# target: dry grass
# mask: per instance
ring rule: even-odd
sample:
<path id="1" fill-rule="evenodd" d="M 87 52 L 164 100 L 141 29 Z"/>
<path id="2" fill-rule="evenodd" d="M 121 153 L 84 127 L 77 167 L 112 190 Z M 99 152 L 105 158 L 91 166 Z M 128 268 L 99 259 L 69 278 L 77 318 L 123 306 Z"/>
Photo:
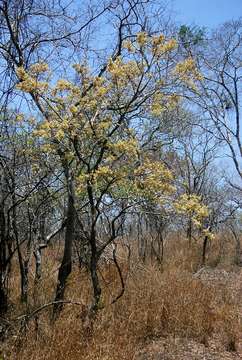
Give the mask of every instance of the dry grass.
<path id="1" fill-rule="evenodd" d="M 166 249 L 165 258 L 163 267 L 150 263 L 142 264 L 133 258 L 129 270 L 126 263 L 122 263 L 123 273 L 128 274 L 125 293 L 121 299 L 111 306 L 111 301 L 119 291 L 119 284 L 116 268 L 112 265 L 101 265 L 100 274 L 104 288 L 103 301 L 105 308 L 100 311 L 95 321 L 88 321 L 86 315 L 87 305 L 90 301 L 91 289 L 87 273 L 76 268 L 69 280 L 66 298 L 81 302 L 84 306 L 72 305 L 66 305 L 61 316 L 54 325 L 49 322 L 50 309 L 45 310 L 39 315 L 37 332 L 35 320 L 30 321 L 26 332 L 26 336 L 21 338 L 21 347 L 19 347 L 19 337 L 12 336 L 10 340 L 5 343 L 3 348 L 6 354 L 6 359 L 23 360 L 59 360 L 130 359 L 134 358 L 137 351 L 156 339 L 173 337 L 188 338 L 208 346 L 213 340 L 217 341 L 219 347 L 224 350 L 234 351 L 239 345 L 241 333 L 241 310 L 239 302 L 239 292 L 241 288 L 241 274 L 234 274 L 239 291 L 233 293 L 227 285 L 217 281 L 210 282 L 193 276 L 193 271 L 197 269 L 199 262 L 198 252 L 186 249 L 174 241 L 175 246 L 170 242 Z M 33 308 L 53 299 L 54 287 L 56 279 L 56 254 L 54 249 L 49 251 L 46 260 L 46 270 L 40 287 L 38 291 L 38 305 L 31 299 L 29 307 Z M 15 303 L 19 296 L 18 291 L 13 291 L 12 298 Z M 17 314 L 25 309 L 16 306 L 13 313 Z M 18 280 L 14 278 L 15 288 Z"/>

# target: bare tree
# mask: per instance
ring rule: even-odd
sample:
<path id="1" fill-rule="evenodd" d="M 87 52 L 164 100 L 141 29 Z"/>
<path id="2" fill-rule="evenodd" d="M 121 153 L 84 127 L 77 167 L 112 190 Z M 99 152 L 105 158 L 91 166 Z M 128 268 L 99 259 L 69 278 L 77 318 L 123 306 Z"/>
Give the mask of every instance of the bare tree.
<path id="1" fill-rule="evenodd" d="M 204 37 L 202 43 L 199 49 L 189 47 L 189 54 L 195 59 L 203 77 L 200 83 L 200 87 L 191 95 L 191 99 L 196 103 L 210 122 L 200 123 L 203 130 L 212 134 L 218 141 L 222 142 L 229 151 L 226 155 L 231 159 L 240 181 L 242 176 L 241 163 L 242 154 L 241 137 L 241 95 L 242 73 L 241 57 L 242 51 L 242 22 L 239 20 L 226 23 L 213 32 L 206 40 Z M 240 188 L 240 183 L 236 185 Z"/>

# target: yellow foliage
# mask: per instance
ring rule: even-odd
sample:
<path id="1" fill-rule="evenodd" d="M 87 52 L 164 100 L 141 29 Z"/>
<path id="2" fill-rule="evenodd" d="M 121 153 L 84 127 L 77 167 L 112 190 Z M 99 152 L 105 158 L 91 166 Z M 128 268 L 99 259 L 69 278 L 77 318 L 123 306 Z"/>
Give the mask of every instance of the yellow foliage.
<path id="1" fill-rule="evenodd" d="M 127 155 L 136 157 L 138 152 L 138 143 L 136 139 L 134 138 L 130 138 L 132 139 L 124 140 L 119 140 L 118 142 L 109 144 L 109 148 L 115 153 L 122 154 L 127 154 Z"/>
<path id="2" fill-rule="evenodd" d="M 48 68 L 46 64 L 42 63 L 38 63 L 33 65 L 30 68 L 28 73 L 22 66 L 16 69 L 16 73 L 19 79 L 19 83 L 16 86 L 17 89 L 28 93 L 35 92 L 41 93 L 41 94 L 47 91 L 49 86 L 47 82 L 39 81 L 37 79 L 37 75 L 41 73 L 41 72 L 45 72 L 47 68 Z"/>
<path id="3" fill-rule="evenodd" d="M 146 32 L 140 32 L 138 33 L 137 34 L 137 42 L 140 46 L 144 46 L 147 42 L 148 40 L 148 36 Z"/>
<path id="4" fill-rule="evenodd" d="M 153 54 L 159 57 L 163 56 L 163 55 L 172 51 L 177 48 L 178 45 L 176 40 L 175 39 L 171 39 L 166 42 L 162 42 L 154 44 L 154 41 L 153 44 Z"/>
<path id="5" fill-rule="evenodd" d="M 159 201 L 161 200 L 163 195 L 168 195 L 172 194 L 175 190 L 174 186 L 172 185 L 173 175 L 165 165 L 160 161 L 156 161 L 146 158 L 143 164 L 138 167 L 135 171 L 136 180 L 137 188 L 142 190 L 147 196 L 156 197 L 156 200 Z"/>
<path id="6" fill-rule="evenodd" d="M 209 215 L 209 211 L 207 207 L 203 203 L 202 205 L 201 197 L 194 194 L 185 194 L 181 195 L 178 201 L 176 201 L 174 205 L 177 212 L 181 214 L 187 214 L 191 216 L 194 224 L 198 227 L 202 227 L 202 221 Z"/>
<path id="7" fill-rule="evenodd" d="M 135 52 L 135 49 L 131 41 L 129 40 L 127 40 L 123 42 L 123 48 L 128 50 L 130 53 Z"/>
<path id="8" fill-rule="evenodd" d="M 74 85 L 70 82 L 66 80 L 62 79 L 61 79 L 59 80 L 58 80 L 54 90 L 55 94 L 56 93 L 59 91 L 61 91 L 72 90 L 73 86 Z"/>
<path id="9" fill-rule="evenodd" d="M 160 161 L 156 161 L 148 157 L 146 150 L 139 146 L 137 139 L 139 130 L 129 124 L 129 118 L 134 119 L 145 113 L 152 116 L 159 116 L 163 111 L 175 108 L 180 100 L 178 94 L 170 92 L 170 85 L 183 81 L 187 83 L 191 77 L 200 78 L 193 59 L 189 58 L 175 66 L 175 62 L 173 58 L 166 55 L 178 47 L 175 39 L 166 39 L 162 33 L 152 37 L 144 32 L 139 32 L 133 42 L 126 40 L 122 46 L 129 51 L 114 59 L 109 59 L 105 70 L 101 76 L 92 75 L 86 64 L 74 64 L 73 67 L 77 73 L 78 81 L 72 81 L 68 79 L 59 79 L 54 86 L 38 79 L 49 69 L 47 65 L 41 62 L 33 65 L 26 70 L 22 67 L 17 68 L 17 75 L 19 79 L 17 89 L 38 95 L 44 109 L 48 115 L 35 129 L 34 135 L 44 139 L 44 145 L 47 152 L 53 152 L 56 146 L 60 146 L 67 159 L 75 159 L 75 178 L 78 194 L 86 194 L 87 182 L 91 183 L 97 192 L 106 186 L 111 179 L 110 191 L 118 196 L 120 191 L 131 197 L 148 198 L 162 203 L 166 197 L 172 195 L 175 190 L 171 171 Z M 183 199 L 177 205 L 177 210 L 181 212 L 189 212 L 193 214 L 194 222 L 200 222 L 206 214 L 206 210 L 196 198 Z M 163 58 L 165 63 L 170 62 L 165 71 L 160 71 Z M 95 166 L 95 162 L 99 157 L 102 153 L 100 163 Z M 77 151 L 73 140 L 77 141 L 78 147 Z"/>
<path id="10" fill-rule="evenodd" d="M 154 47 L 158 47 L 157 46 L 162 44 L 164 42 L 165 38 L 166 37 L 162 34 L 161 34 L 157 36 L 153 36 L 152 39 L 152 44 Z"/>
<path id="11" fill-rule="evenodd" d="M 41 62 L 39 63 L 37 63 L 30 66 L 29 72 L 34 75 L 38 75 L 39 74 L 44 73 L 49 70 L 48 64 Z"/>
<path id="12" fill-rule="evenodd" d="M 28 75 L 24 68 L 22 67 L 23 66 L 19 67 L 16 69 L 16 73 L 19 79 L 24 81 L 25 80 L 28 78 Z"/>
<path id="13" fill-rule="evenodd" d="M 203 80 L 203 76 L 202 75 L 198 70 L 196 66 L 196 64 L 193 58 L 191 57 L 190 57 L 179 63 L 175 66 L 174 73 L 176 75 L 183 81 L 189 85 L 193 86 L 193 82 L 192 84 L 193 79 L 196 80 Z"/>
<path id="14" fill-rule="evenodd" d="M 21 123 L 24 121 L 24 115 L 22 114 L 17 114 L 15 118 L 16 122 Z"/>

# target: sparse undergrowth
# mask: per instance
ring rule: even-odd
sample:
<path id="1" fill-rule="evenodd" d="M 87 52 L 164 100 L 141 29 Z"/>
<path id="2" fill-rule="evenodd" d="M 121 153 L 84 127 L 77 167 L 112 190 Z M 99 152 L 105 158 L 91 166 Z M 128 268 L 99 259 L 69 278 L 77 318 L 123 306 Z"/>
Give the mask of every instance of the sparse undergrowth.
<path id="1" fill-rule="evenodd" d="M 171 343 L 168 338 L 177 339 L 188 339 L 193 343 L 206 348 L 216 347 L 216 354 L 225 353 L 238 359 L 241 343 L 241 310 L 240 299 L 242 287 L 242 274 L 240 270 L 230 272 L 205 268 L 194 276 L 193 270 L 188 270 L 192 263 L 196 264 L 197 258 L 193 258 L 179 263 L 181 252 L 174 252 L 169 261 L 162 267 L 150 263 L 144 264 L 132 261 L 128 270 L 127 264 L 121 264 L 126 282 L 126 288 L 123 297 L 114 304 L 109 305 L 119 291 L 120 285 L 116 268 L 111 264 L 107 265 L 103 264 L 99 270 L 105 289 L 102 301 L 105 309 L 100 310 L 95 321 L 88 320 L 86 316 L 91 290 L 87 272 L 76 268 L 69 280 L 67 298 L 81 303 L 84 305 L 65 305 L 63 313 L 53 326 L 49 321 L 51 308 L 47 308 L 39 313 L 38 317 L 30 320 L 26 329 L 25 337 L 15 332 L 3 345 L 3 350 L 6 355 L 6 359 L 37 360 L 111 359 L 146 359 L 143 352 L 153 343 L 153 351 L 161 341 Z M 50 301 L 53 297 L 53 281 L 56 275 L 53 270 L 56 266 L 52 250 L 49 254 L 47 262 L 49 271 L 43 278 L 43 283 L 38 290 L 38 304 L 34 304 L 34 300 L 30 297 L 30 311 L 39 306 Z M 24 312 L 24 308 L 13 308 L 14 313 Z M 172 357 L 171 349 L 167 359 L 177 359 L 181 357 Z M 41 289 L 48 289 L 48 292 L 42 293 Z M 149 358 L 153 359 L 151 351 Z M 17 293 L 12 295 L 17 297 Z"/>

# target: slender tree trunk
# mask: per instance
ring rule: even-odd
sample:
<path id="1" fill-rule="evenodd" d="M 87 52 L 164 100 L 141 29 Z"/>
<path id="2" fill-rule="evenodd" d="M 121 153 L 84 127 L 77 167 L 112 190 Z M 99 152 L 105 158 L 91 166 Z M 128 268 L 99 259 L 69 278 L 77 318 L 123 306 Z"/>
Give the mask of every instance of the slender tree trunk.
<path id="1" fill-rule="evenodd" d="M 202 265 L 205 265 L 206 259 L 207 248 L 208 244 L 209 238 L 208 236 L 205 236 L 203 243 L 202 261 Z M 213 224 L 211 225 L 212 224 L 208 225 L 208 230 L 211 232 L 213 228 Z"/>
<path id="2" fill-rule="evenodd" d="M 41 250 L 39 247 L 34 251 L 35 263 L 35 284 L 37 284 L 41 278 L 42 268 L 42 257 Z"/>
<path id="3" fill-rule="evenodd" d="M 7 190 L 6 180 L 3 172 L 0 172 L 0 313 L 4 314 L 7 310 L 8 306 L 8 296 L 7 277 L 8 267 L 9 269 L 8 262 L 8 224 L 6 220 L 5 205 L 5 201 Z"/>
<path id="4" fill-rule="evenodd" d="M 188 223 L 187 232 L 187 236 L 189 244 L 189 247 L 191 247 L 192 243 L 192 219 L 190 218 Z"/>
<path id="5" fill-rule="evenodd" d="M 92 254 L 91 259 L 90 269 L 92 282 L 93 290 L 93 294 L 94 298 L 93 299 L 92 310 L 94 314 L 95 314 L 100 307 L 101 291 L 100 282 L 99 284 L 99 279 L 97 271 L 97 266 L 98 260 L 95 254 Z"/>
<path id="6" fill-rule="evenodd" d="M 69 169 L 65 169 L 66 171 L 68 186 L 68 199 L 66 219 L 66 227 L 64 245 L 64 252 L 62 261 L 61 265 L 59 269 L 58 278 L 55 301 L 62 301 L 64 298 L 65 289 L 67 280 L 72 270 L 72 251 L 75 233 L 75 219 L 74 196 L 74 190 L 73 181 L 69 173 Z M 53 311 L 53 319 L 57 318 L 62 309 L 62 304 L 55 304 Z"/>
<path id="7" fill-rule="evenodd" d="M 32 246 L 32 238 L 30 237 L 27 244 L 27 251 L 26 258 L 23 258 L 19 244 L 17 241 L 18 251 L 18 255 L 20 268 L 21 282 L 21 300 L 22 302 L 27 304 L 28 300 L 29 280 L 28 276 L 29 274 L 29 265 L 31 256 Z"/>
<path id="8" fill-rule="evenodd" d="M 40 306 L 40 287 L 39 287 L 42 274 L 42 249 L 46 248 L 47 246 L 48 245 L 42 243 L 38 244 L 34 252 L 35 262 L 36 267 L 35 271 L 34 290 L 33 294 L 34 304 L 35 307 Z M 35 322 L 35 330 L 36 340 L 38 337 L 39 321 L 39 317 L 37 313 L 34 318 Z M 43 239 L 40 237 L 39 241 Z"/>
<path id="9" fill-rule="evenodd" d="M 235 248 L 235 264 L 239 266 L 242 266 L 242 253 L 241 249 L 240 238 L 235 229 L 231 226 L 231 230 L 234 237 L 236 243 Z"/>
<path id="10" fill-rule="evenodd" d="M 161 262 L 163 262 L 164 256 L 164 239 L 163 237 L 162 230 L 160 230 L 159 237 L 159 244 L 161 245 L 159 245 L 161 249 L 160 252 L 160 256 Z"/>
<path id="11" fill-rule="evenodd" d="M 28 289 L 29 285 L 28 276 L 28 271 L 29 263 L 28 259 L 23 262 L 23 266 L 21 270 L 21 300 L 22 302 L 27 303 L 28 301 Z"/>
<path id="12" fill-rule="evenodd" d="M 90 266 L 90 270 L 93 289 L 93 301 L 91 309 L 92 316 L 93 315 L 94 317 L 97 311 L 100 307 L 101 291 L 101 287 L 99 281 L 97 270 L 98 260 L 99 262 L 100 255 L 98 252 L 96 238 L 96 234 L 97 216 L 94 198 L 92 185 L 89 181 L 87 185 L 87 190 L 90 203 L 91 219 L 91 228 L 89 241 L 91 250 Z"/>
<path id="13" fill-rule="evenodd" d="M 27 248 L 27 252 L 26 259 L 23 258 L 20 247 L 18 230 L 17 221 L 16 207 L 14 206 L 12 212 L 12 222 L 13 230 L 17 247 L 17 251 L 19 264 L 20 273 L 21 291 L 21 302 L 26 303 L 27 303 L 28 299 L 28 280 L 29 262 L 31 254 L 31 242 L 32 244 L 31 234 L 28 240 Z M 12 201 L 14 205 L 16 202 L 15 193 L 15 181 L 13 181 L 13 188 L 14 190 L 12 194 Z"/>
<path id="14" fill-rule="evenodd" d="M 4 205 L 0 204 L 0 314 L 4 314 L 7 310 L 8 304 L 8 299 L 6 286 L 5 279 L 6 275 L 7 259 L 6 247 L 5 228 L 5 219 L 3 206 Z"/>
<path id="15" fill-rule="evenodd" d="M 202 258 L 202 264 L 204 267 L 206 260 L 206 253 L 208 241 L 208 236 L 205 236 L 203 243 L 203 247 Z"/>

